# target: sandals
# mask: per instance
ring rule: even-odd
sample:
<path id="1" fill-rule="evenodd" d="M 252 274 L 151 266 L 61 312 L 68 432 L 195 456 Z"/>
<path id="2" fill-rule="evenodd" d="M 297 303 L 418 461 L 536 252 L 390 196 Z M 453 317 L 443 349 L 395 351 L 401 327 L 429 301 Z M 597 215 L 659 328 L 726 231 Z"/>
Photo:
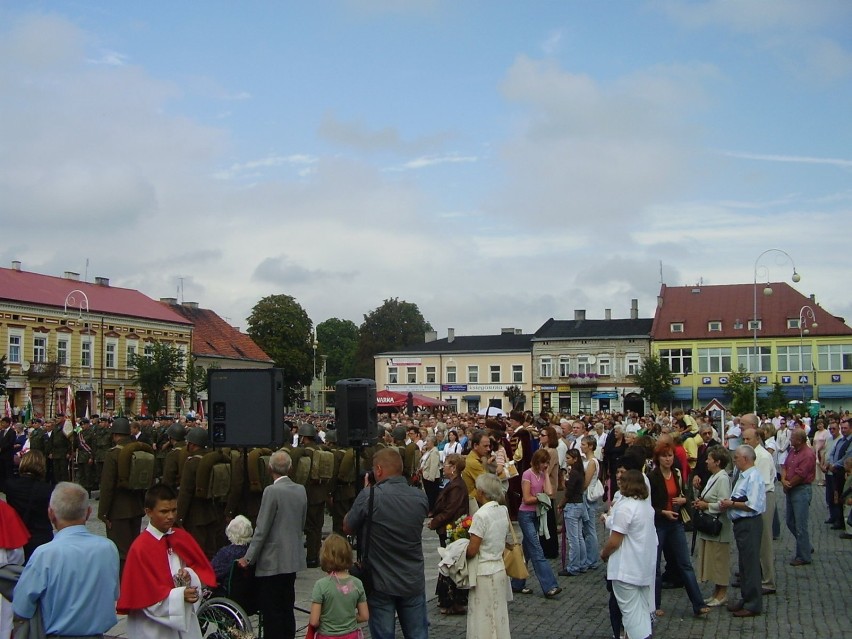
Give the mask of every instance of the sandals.
<path id="1" fill-rule="evenodd" d="M 524 587 L 520 589 L 513 589 L 513 593 L 526 594 L 524 595 L 532 594 L 532 589 L 528 587 Z"/>
<path id="2" fill-rule="evenodd" d="M 706 615 L 711 611 L 711 607 L 706 606 L 696 611 L 694 611 L 694 617 L 698 618 L 702 617 Z"/>
<path id="3" fill-rule="evenodd" d="M 545 598 L 550 599 L 554 598 L 562 592 L 562 588 L 560 587 L 556 587 L 543 594 Z"/>

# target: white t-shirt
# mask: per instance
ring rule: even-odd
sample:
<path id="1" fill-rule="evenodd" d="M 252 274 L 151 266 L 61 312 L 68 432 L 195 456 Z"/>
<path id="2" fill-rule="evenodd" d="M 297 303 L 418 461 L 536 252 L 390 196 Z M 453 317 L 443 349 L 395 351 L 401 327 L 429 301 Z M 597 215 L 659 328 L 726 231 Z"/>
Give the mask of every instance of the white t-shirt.
<path id="1" fill-rule="evenodd" d="M 507 508 L 492 501 L 483 505 L 473 516 L 473 520 L 469 532 L 482 539 L 478 555 L 478 566 L 477 575 L 490 575 L 496 573 L 505 568 L 503 560 L 503 553 L 506 543 L 506 538 L 509 532 L 509 520 Z"/>
<path id="2" fill-rule="evenodd" d="M 654 511 L 649 499 L 641 500 L 623 497 L 613 502 L 613 507 L 607 519 L 607 528 L 624 535 L 621 545 L 609 558 L 607 564 L 607 578 L 639 586 L 651 586 L 655 583 L 656 553 L 648 550 L 657 548 L 657 537 L 654 522 Z"/>

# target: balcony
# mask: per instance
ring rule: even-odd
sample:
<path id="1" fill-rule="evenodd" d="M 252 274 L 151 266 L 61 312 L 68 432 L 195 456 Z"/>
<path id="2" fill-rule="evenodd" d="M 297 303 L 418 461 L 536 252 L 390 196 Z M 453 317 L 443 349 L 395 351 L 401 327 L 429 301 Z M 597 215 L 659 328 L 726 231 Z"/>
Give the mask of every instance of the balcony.
<path id="1" fill-rule="evenodd" d="M 597 386 L 600 376 L 596 373 L 571 373 L 568 378 L 568 381 L 571 386 Z"/>

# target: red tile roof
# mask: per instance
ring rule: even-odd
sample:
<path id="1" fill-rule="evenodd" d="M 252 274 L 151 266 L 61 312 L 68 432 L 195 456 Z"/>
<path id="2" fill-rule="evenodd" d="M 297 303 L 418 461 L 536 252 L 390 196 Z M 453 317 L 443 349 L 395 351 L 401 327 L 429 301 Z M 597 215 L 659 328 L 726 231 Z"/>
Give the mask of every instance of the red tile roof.
<path id="1" fill-rule="evenodd" d="M 67 296 L 75 289 L 83 291 L 88 299 L 89 313 L 106 314 L 155 320 L 186 325 L 191 323 L 175 312 L 136 290 L 92 283 L 6 268 L 0 268 L 0 299 L 8 301 L 53 307 L 59 309 L 65 308 Z M 77 310 L 82 303 L 85 311 L 85 300 L 78 294 L 73 302 L 69 301 L 68 306 Z"/>
<path id="2" fill-rule="evenodd" d="M 754 284 L 734 284 L 729 285 L 670 287 L 663 285 L 660 294 L 663 304 L 658 306 L 651 332 L 653 340 L 692 339 L 729 339 L 753 336 L 748 324 L 754 317 Z M 758 333 L 758 337 L 799 337 L 799 328 L 787 328 L 787 319 L 798 319 L 801 309 L 807 305 L 813 309 L 817 326 L 811 327 L 812 320 L 807 312 L 804 324 L 809 330 L 809 336 L 832 336 L 852 334 L 852 329 L 844 323 L 843 319 L 834 316 L 813 301 L 784 282 L 770 283 L 774 294 L 768 296 L 763 293 L 766 283 L 757 283 L 757 319 L 763 321 Z M 722 331 L 709 331 L 708 322 L 721 321 Z M 683 333 L 672 333 L 670 329 L 672 323 L 683 323 Z M 739 323 L 742 328 L 734 328 Z"/>
<path id="3" fill-rule="evenodd" d="M 211 310 L 176 304 L 162 301 L 162 305 L 181 315 L 194 324 L 192 351 L 197 356 L 215 357 L 269 363 L 273 363 L 272 359 L 247 335 L 233 327 Z"/>

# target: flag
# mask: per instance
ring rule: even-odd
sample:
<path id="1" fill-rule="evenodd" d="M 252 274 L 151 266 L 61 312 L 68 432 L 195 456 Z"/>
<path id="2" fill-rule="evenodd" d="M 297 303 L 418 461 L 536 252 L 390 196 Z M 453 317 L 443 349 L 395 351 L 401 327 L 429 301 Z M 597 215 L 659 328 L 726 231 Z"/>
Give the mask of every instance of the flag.
<path id="1" fill-rule="evenodd" d="M 199 398 L 198 402 L 198 406 L 197 417 L 199 421 L 203 421 L 204 419 L 204 415 L 203 402 Z"/>
<path id="2" fill-rule="evenodd" d="M 90 416 L 89 403 L 87 399 L 86 403 L 85 418 L 89 420 Z"/>
<path id="3" fill-rule="evenodd" d="M 4 413 L 5 417 L 11 418 L 12 416 L 12 411 L 11 406 L 8 399 L 8 396 L 5 397 L 5 402 Z"/>
<path id="4" fill-rule="evenodd" d="M 184 396 L 181 393 L 180 400 L 180 413 L 182 417 L 186 414 L 186 405 Z"/>
<path id="5" fill-rule="evenodd" d="M 31 398 L 29 394 L 27 396 L 27 401 L 25 409 L 24 421 L 25 425 L 30 423 L 34 415 L 34 410 Z"/>

